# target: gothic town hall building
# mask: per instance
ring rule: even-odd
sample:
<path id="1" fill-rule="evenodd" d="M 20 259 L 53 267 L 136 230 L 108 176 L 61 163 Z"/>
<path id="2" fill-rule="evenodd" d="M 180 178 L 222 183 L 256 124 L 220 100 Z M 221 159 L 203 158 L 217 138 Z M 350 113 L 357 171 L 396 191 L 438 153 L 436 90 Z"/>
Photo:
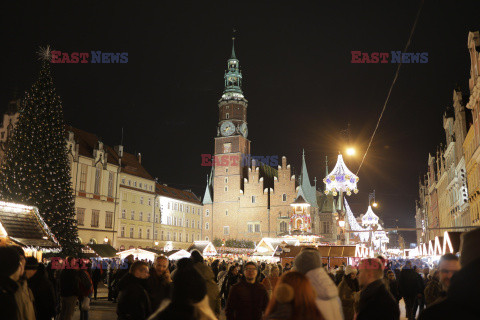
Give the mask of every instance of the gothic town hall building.
<path id="1" fill-rule="evenodd" d="M 218 103 L 219 115 L 217 135 L 214 139 L 214 164 L 208 180 L 203 199 L 203 227 L 205 240 L 222 239 L 250 240 L 257 242 L 264 237 L 275 237 L 291 233 L 316 234 L 322 236 L 324 242 L 337 242 L 335 217 L 337 210 L 336 202 L 332 195 L 328 196 L 316 188 L 316 178 L 313 186 L 308 175 L 305 156 L 303 152 L 301 172 L 297 179 L 292 172 L 285 156 L 278 160 L 278 166 L 275 168 L 259 161 L 251 160 L 252 142 L 248 139 L 247 112 L 248 103 L 242 91 L 242 76 L 233 46 L 231 57 L 228 61 L 225 76 L 225 88 Z"/>

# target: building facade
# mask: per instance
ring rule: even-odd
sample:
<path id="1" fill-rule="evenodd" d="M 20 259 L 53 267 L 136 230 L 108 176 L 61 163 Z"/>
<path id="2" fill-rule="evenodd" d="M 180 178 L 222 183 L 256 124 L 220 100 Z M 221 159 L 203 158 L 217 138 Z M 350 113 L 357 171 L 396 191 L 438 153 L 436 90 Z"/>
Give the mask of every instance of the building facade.
<path id="1" fill-rule="evenodd" d="M 252 142 L 248 139 L 247 114 L 248 103 L 242 91 L 242 76 L 234 48 L 233 47 L 231 57 L 227 62 L 227 71 L 225 75 L 225 88 L 218 103 L 219 113 L 217 135 L 214 139 L 214 153 L 211 162 L 213 167 L 207 180 L 207 184 L 203 199 L 203 208 L 204 240 L 223 239 L 249 240 L 258 243 L 263 237 L 274 237 L 286 234 L 294 230 L 317 233 L 324 232 L 328 239 L 337 239 L 332 235 L 336 229 L 331 227 L 334 222 L 335 205 L 330 205 L 323 203 L 334 200 L 329 198 L 323 199 L 322 207 L 324 211 L 320 217 L 317 196 L 316 183 L 312 186 L 308 175 L 305 158 L 303 153 L 301 173 L 297 180 L 288 163 L 286 157 L 254 160 L 251 155 Z M 330 208 L 333 212 L 327 212 Z"/>

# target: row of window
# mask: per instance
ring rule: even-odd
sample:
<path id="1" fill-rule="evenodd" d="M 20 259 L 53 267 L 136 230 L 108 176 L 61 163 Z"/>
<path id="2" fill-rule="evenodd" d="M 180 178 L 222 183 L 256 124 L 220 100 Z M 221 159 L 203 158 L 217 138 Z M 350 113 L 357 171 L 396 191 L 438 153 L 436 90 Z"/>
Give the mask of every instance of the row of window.
<path id="1" fill-rule="evenodd" d="M 88 170 L 88 164 L 80 164 L 80 178 L 79 191 L 83 192 L 87 192 Z M 102 164 L 98 164 L 95 169 L 94 188 L 94 194 L 99 195 L 101 194 L 101 184 L 103 169 L 101 165 Z M 107 191 L 107 197 L 114 197 L 114 172 L 107 171 L 108 176 Z"/>
<path id="2" fill-rule="evenodd" d="M 198 233 L 196 237 L 193 233 L 191 235 L 187 233 L 183 234 L 182 232 L 173 232 L 161 230 L 160 240 L 173 241 L 183 242 L 183 241 L 187 242 L 191 242 L 195 241 L 195 238 L 200 241 L 200 236 Z M 146 230 L 145 237 L 144 236 L 143 230 L 140 226 L 137 231 L 137 237 L 135 237 L 135 228 L 130 226 L 128 237 L 134 239 L 132 238 L 141 239 L 150 239 L 151 233 L 151 229 L 147 228 Z M 121 225 L 120 232 L 120 238 L 126 238 L 126 227 Z M 158 241 L 158 230 L 154 230 L 153 239 Z"/>
<path id="3" fill-rule="evenodd" d="M 131 186 L 142 189 L 146 190 L 153 191 L 153 185 L 150 185 L 146 183 L 138 182 L 138 185 L 136 180 L 126 180 L 126 178 L 122 178 L 121 183 L 124 185 Z"/>
<path id="4" fill-rule="evenodd" d="M 146 215 L 146 220 L 144 220 L 144 216 L 143 212 L 139 212 L 138 215 L 138 220 L 141 221 L 151 222 L 151 219 L 152 215 L 149 211 Z M 136 215 L 135 210 L 132 210 L 130 214 L 130 219 L 132 220 L 136 220 Z M 122 219 L 126 219 L 127 214 L 126 209 L 122 209 L 122 213 L 121 217 Z M 155 214 L 155 221 L 153 222 L 157 223 L 159 222 L 159 218 L 158 214 Z"/>
<path id="5" fill-rule="evenodd" d="M 137 196 L 134 194 L 126 192 L 123 192 L 122 197 L 124 202 L 125 201 L 129 201 L 133 203 L 136 203 L 137 199 Z M 153 202 L 153 199 L 151 198 L 147 198 L 146 200 L 148 201 L 145 201 L 143 196 L 140 196 L 139 199 L 139 203 L 143 205 L 144 204 L 151 206 Z"/>
<path id="6" fill-rule="evenodd" d="M 92 210 L 91 215 L 91 221 L 90 226 L 93 227 L 99 227 L 100 214 L 100 210 Z M 85 211 L 87 211 L 83 208 L 78 208 L 76 209 L 77 213 L 77 225 L 80 226 L 84 226 L 85 224 Z M 105 217 L 104 224 L 105 228 L 112 228 L 113 226 L 113 212 L 107 212 L 109 211 L 105 212 Z"/>
<path id="7" fill-rule="evenodd" d="M 197 224 L 195 224 L 195 219 L 192 219 L 191 221 L 188 219 L 184 219 L 175 217 L 167 216 L 166 223 L 168 225 L 180 226 L 182 227 L 193 228 L 198 227 L 196 228 L 201 229 L 201 225 L 200 221 L 197 221 Z"/>
<path id="8" fill-rule="evenodd" d="M 193 214 L 201 215 L 202 212 L 200 208 L 196 208 L 192 206 L 187 205 L 180 203 L 172 202 L 168 202 L 167 207 L 168 209 L 183 212 L 189 213 L 191 212 Z"/>

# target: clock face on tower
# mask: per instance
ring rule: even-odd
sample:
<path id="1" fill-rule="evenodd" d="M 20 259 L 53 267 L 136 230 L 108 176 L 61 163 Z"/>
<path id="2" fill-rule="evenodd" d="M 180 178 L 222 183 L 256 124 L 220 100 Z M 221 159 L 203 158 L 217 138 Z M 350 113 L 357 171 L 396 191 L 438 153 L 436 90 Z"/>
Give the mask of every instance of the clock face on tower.
<path id="1" fill-rule="evenodd" d="M 235 131 L 235 127 L 233 123 L 230 121 L 226 121 L 222 123 L 220 127 L 220 132 L 222 136 L 228 136 L 232 135 Z"/>
<path id="2" fill-rule="evenodd" d="M 240 127 L 240 132 L 246 139 L 248 134 L 248 129 L 246 123 L 242 123 L 242 125 Z"/>

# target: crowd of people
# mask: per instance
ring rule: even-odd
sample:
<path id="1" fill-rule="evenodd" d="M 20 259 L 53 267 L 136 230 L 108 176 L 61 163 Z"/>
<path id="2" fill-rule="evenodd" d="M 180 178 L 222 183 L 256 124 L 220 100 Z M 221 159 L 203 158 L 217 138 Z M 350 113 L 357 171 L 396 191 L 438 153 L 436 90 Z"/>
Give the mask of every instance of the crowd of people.
<path id="1" fill-rule="evenodd" d="M 48 319 L 71 320 L 78 304 L 81 320 L 88 320 L 90 299 L 96 299 L 98 283 L 105 280 L 109 290 L 108 299 L 117 302 L 116 311 L 118 320 L 195 319 L 212 320 L 224 317 L 228 320 L 327 320 L 400 319 L 399 301 L 404 300 L 407 319 L 426 319 L 478 319 L 477 304 L 480 300 L 480 246 L 480 228 L 463 235 L 460 256 L 444 254 L 435 268 L 419 268 L 419 264 L 406 260 L 402 265 L 395 261 L 387 261 L 382 257 L 364 259 L 354 266 L 342 266 L 330 271 L 322 263 L 322 258 L 318 249 L 305 247 L 290 264 L 273 264 L 244 261 L 229 262 L 217 260 L 204 260 L 200 252 L 193 250 L 190 257 L 171 263 L 166 256 L 158 256 L 153 263 L 135 260 L 133 256 L 127 257 L 123 268 L 93 268 L 89 262 L 84 269 L 71 257 L 66 259 L 67 268 L 53 269 L 51 263 L 46 266 L 31 257 L 26 257 L 22 249 L 15 246 L 0 247 L 0 305 L 1 319 L 12 320 Z"/>

